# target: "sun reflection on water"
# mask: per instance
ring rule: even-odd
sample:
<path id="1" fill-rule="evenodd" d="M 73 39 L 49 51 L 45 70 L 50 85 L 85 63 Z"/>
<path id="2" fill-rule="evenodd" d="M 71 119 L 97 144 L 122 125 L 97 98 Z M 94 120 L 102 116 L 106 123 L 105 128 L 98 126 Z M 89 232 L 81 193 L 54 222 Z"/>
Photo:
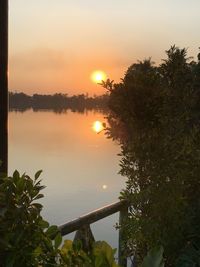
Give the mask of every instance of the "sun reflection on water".
<path id="1" fill-rule="evenodd" d="M 95 131 L 93 132 L 100 133 L 104 128 L 103 123 L 99 121 L 95 121 L 93 124 L 92 129 Z"/>

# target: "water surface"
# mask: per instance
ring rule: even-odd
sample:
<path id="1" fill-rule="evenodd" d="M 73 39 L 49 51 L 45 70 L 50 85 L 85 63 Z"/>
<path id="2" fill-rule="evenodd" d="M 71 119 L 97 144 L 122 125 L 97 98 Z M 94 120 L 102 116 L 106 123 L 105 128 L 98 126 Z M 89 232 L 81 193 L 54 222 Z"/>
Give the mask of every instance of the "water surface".
<path id="1" fill-rule="evenodd" d="M 120 150 L 119 146 L 111 140 L 106 138 L 103 132 L 96 134 L 92 128 L 94 121 L 107 122 L 103 114 L 99 112 L 91 111 L 84 114 L 68 111 L 65 113 L 55 113 L 51 111 L 41 111 L 35 112 L 29 110 L 25 112 L 9 112 L 9 173 L 12 173 L 15 169 L 33 176 L 37 170 L 42 169 L 43 172 L 41 176 L 43 183 L 47 187 L 43 191 L 45 198 L 41 201 L 44 206 L 43 215 L 50 223 L 59 225 L 86 213 L 118 200 L 119 192 L 124 186 L 124 179 L 117 174 L 119 170 L 119 156 L 117 156 Z M 112 246 L 116 247 L 118 236 L 116 231 L 113 226 L 118 220 L 117 214 L 100 221 L 92 226 L 96 240 L 107 240 Z"/>

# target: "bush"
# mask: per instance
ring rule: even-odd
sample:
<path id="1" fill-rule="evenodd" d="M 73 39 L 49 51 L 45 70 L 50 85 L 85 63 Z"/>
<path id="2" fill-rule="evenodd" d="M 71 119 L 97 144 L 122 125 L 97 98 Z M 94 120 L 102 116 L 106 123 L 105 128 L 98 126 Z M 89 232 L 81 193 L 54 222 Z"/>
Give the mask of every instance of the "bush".
<path id="1" fill-rule="evenodd" d="M 167 57 L 160 66 L 155 66 L 150 59 L 139 62 L 129 67 L 121 83 L 115 84 L 109 80 L 102 85 L 110 91 L 109 105 L 111 110 L 109 117 L 111 125 L 109 134 L 120 141 L 122 149 L 121 154 L 120 173 L 127 177 L 126 188 L 122 191 L 121 196 L 131 202 L 128 219 L 122 226 L 126 231 L 127 252 L 134 255 L 139 264 L 149 249 L 157 245 L 163 244 L 168 267 L 173 265 L 191 243 L 193 247 L 199 244 L 200 234 L 199 222 L 200 218 L 200 203 L 199 199 L 200 191 L 199 180 L 200 166 L 199 162 L 200 156 L 200 128 L 199 124 L 200 106 L 200 53 L 197 62 L 189 61 L 186 49 L 180 49 L 174 46 L 166 51 Z"/>
<path id="2" fill-rule="evenodd" d="M 74 267 L 118 267 L 114 260 L 114 255 L 115 251 L 105 242 L 95 242 L 91 251 L 87 253 L 83 250 L 80 242 L 74 244 L 71 240 L 66 240 L 61 248 L 62 237 L 57 226 L 54 225 L 50 226 L 48 222 L 43 219 L 41 215 L 42 205 L 36 201 L 44 196 L 39 192 L 45 187 L 41 185 L 41 181 L 39 178 L 41 171 L 36 172 L 33 181 L 28 175 L 24 174 L 20 176 L 19 172 L 15 171 L 12 177 L 2 177 L 0 180 L 0 266 L 5 267 L 43 267 L 57 266 Z"/>
<path id="3" fill-rule="evenodd" d="M 5 177 L 1 179 L 0 190 L 0 201 L 1 205 L 0 224 L 0 257 L 2 266 L 14 266 L 18 267 L 25 266 L 33 266 L 55 264 L 56 262 L 56 257 L 57 249 L 60 244 L 61 236 L 56 226 L 50 226 L 41 216 L 42 205 L 36 201 L 44 196 L 40 192 L 44 187 L 39 179 L 41 171 L 37 172 L 33 181 L 27 174 L 20 175 L 16 170 L 12 177 Z M 50 238 L 57 232 L 58 233 L 54 241 Z"/>

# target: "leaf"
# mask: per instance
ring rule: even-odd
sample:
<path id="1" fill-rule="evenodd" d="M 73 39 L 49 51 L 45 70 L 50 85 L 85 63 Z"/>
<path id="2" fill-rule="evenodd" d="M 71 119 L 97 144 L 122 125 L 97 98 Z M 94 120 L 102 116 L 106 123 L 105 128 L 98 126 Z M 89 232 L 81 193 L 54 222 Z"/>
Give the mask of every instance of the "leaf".
<path id="1" fill-rule="evenodd" d="M 49 251 L 51 251 L 53 249 L 51 240 L 49 238 L 45 238 L 44 241 L 46 246 Z"/>
<path id="2" fill-rule="evenodd" d="M 19 180 L 20 176 L 19 172 L 16 170 L 15 170 L 13 174 L 13 179 L 15 182 L 15 183 Z"/>
<path id="3" fill-rule="evenodd" d="M 35 198 L 34 196 L 34 200 L 36 200 L 44 197 L 44 195 L 42 194 L 38 194 Z"/>
<path id="4" fill-rule="evenodd" d="M 15 253 L 13 253 L 8 256 L 10 257 L 7 257 L 6 262 L 6 267 L 14 267 L 15 265 L 15 261 L 16 257 Z"/>
<path id="5" fill-rule="evenodd" d="M 32 206 L 40 211 L 41 211 L 43 206 L 39 203 L 33 203 Z"/>
<path id="6" fill-rule="evenodd" d="M 61 245 L 62 241 L 62 237 L 60 232 L 56 235 L 55 240 L 55 247 L 56 249 Z"/>
<path id="7" fill-rule="evenodd" d="M 105 262 L 104 258 L 100 255 L 97 255 L 95 258 L 95 267 L 99 267 L 104 266 L 106 265 L 104 264 Z"/>
<path id="8" fill-rule="evenodd" d="M 42 172 L 42 170 L 40 170 L 36 172 L 35 176 L 35 180 L 37 180 L 41 174 Z"/>
<path id="9" fill-rule="evenodd" d="M 100 255 L 100 257 L 105 258 L 108 263 L 109 261 L 109 264 L 111 267 L 114 262 L 114 255 L 116 250 L 113 250 L 111 246 L 104 241 L 97 241 L 99 242 L 95 242 L 93 252 L 97 259 Z M 99 264 L 99 260 L 97 260 L 98 262 Z"/>
<path id="10" fill-rule="evenodd" d="M 78 251 L 77 252 L 81 250 L 82 248 L 82 241 L 80 240 L 77 240 L 73 241 L 72 247 L 74 251 Z"/>
<path id="11" fill-rule="evenodd" d="M 70 240 L 66 240 L 65 239 L 64 244 L 61 249 L 61 253 L 65 255 L 67 255 L 70 250 L 71 252 L 72 248 L 72 243 L 74 243 Z"/>
<path id="12" fill-rule="evenodd" d="M 57 226 L 55 225 L 53 225 L 49 227 L 46 232 L 46 235 L 50 237 L 51 239 L 52 237 L 53 239 L 54 235 L 55 237 L 58 232 L 59 231 Z"/>
<path id="13" fill-rule="evenodd" d="M 34 251 L 33 253 L 35 257 L 37 257 L 41 255 L 42 254 L 42 250 L 41 247 L 37 247 Z"/>
<path id="14" fill-rule="evenodd" d="M 49 227 L 49 223 L 47 221 L 43 220 L 42 219 L 39 223 L 40 226 L 44 229 Z M 35 204 L 34 203 L 34 205 L 35 205 Z"/>
<path id="15" fill-rule="evenodd" d="M 42 190 L 47 187 L 45 186 L 43 186 L 37 185 L 37 190 L 41 191 Z"/>
<path id="16" fill-rule="evenodd" d="M 2 216 L 2 218 L 5 214 L 7 210 L 7 208 L 5 207 L 1 208 L 0 209 L 0 216 Z"/>
<path id="17" fill-rule="evenodd" d="M 24 189 L 25 184 L 25 180 L 23 179 L 19 179 L 17 183 L 17 185 L 18 191 L 22 193 Z"/>
<path id="18" fill-rule="evenodd" d="M 158 247 L 156 247 L 149 251 L 147 255 L 144 259 L 142 264 L 141 267 L 164 267 L 163 252 L 164 251 L 162 246 Z"/>

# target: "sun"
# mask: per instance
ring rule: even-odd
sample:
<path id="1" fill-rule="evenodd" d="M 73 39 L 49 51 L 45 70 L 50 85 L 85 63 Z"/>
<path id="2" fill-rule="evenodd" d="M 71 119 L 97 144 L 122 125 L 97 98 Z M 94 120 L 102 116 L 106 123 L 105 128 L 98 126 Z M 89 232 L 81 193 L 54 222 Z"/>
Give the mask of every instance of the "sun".
<path id="1" fill-rule="evenodd" d="M 91 80 L 95 83 L 99 83 L 103 81 L 101 80 L 105 81 L 107 77 L 106 73 L 100 70 L 95 70 L 97 71 L 92 72 L 91 76 Z"/>

